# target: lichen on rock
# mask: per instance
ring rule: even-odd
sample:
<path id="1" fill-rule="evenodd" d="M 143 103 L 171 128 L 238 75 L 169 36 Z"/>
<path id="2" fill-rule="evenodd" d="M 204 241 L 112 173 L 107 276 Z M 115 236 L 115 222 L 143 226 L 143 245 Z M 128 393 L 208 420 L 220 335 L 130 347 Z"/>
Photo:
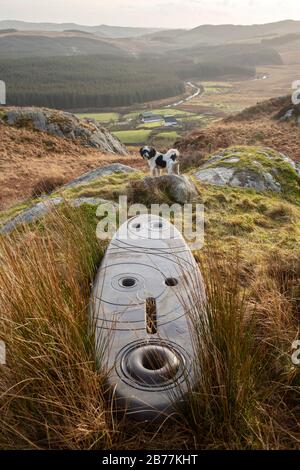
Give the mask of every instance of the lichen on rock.
<path id="1" fill-rule="evenodd" d="M 194 174 L 196 179 L 204 183 L 222 186 L 240 187 L 257 191 L 272 191 L 278 193 L 284 193 L 288 195 L 300 197 L 299 174 L 299 166 L 287 156 L 270 148 L 241 146 L 239 147 L 231 147 L 221 151 L 208 157 L 204 163 Z"/>
<path id="2" fill-rule="evenodd" d="M 11 107 L 5 108 L 5 112 L 1 114 L 0 120 L 11 126 L 22 127 L 29 127 L 35 130 L 48 133 L 57 137 L 65 138 L 73 140 L 85 146 L 95 148 L 108 153 L 123 155 L 127 155 L 127 151 L 124 145 L 106 129 L 94 120 L 88 119 L 84 120 L 79 118 L 75 115 L 68 112 L 44 108 L 30 107 Z"/>

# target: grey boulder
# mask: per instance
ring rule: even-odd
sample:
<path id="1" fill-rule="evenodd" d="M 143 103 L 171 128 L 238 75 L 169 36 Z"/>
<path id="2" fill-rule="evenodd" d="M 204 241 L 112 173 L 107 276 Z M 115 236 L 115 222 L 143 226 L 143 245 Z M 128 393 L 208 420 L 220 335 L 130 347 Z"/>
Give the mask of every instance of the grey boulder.
<path id="1" fill-rule="evenodd" d="M 281 153 L 268 148 L 238 147 L 233 147 L 223 150 L 212 156 L 208 157 L 207 161 L 194 173 L 195 178 L 203 183 L 221 186 L 227 186 L 252 189 L 260 192 L 265 191 L 281 192 L 283 190 L 282 183 L 285 170 L 289 171 L 295 180 L 299 174 L 299 168 L 297 164 L 287 156 Z"/>
<path id="2" fill-rule="evenodd" d="M 86 185 L 97 179 L 102 177 L 107 176 L 114 174 L 119 174 L 134 173 L 138 171 L 129 166 L 117 163 L 106 166 L 98 168 L 82 175 L 77 178 L 70 183 L 64 186 L 65 189 L 72 188 L 83 185 Z"/>
<path id="3" fill-rule="evenodd" d="M 197 195 L 196 189 L 194 185 L 187 176 L 181 175 L 165 175 L 158 177 L 145 177 L 143 180 L 143 185 L 147 191 L 154 192 L 156 190 L 160 190 L 168 193 L 169 197 L 175 202 L 181 204 L 188 203 L 192 201 L 193 197 Z"/>

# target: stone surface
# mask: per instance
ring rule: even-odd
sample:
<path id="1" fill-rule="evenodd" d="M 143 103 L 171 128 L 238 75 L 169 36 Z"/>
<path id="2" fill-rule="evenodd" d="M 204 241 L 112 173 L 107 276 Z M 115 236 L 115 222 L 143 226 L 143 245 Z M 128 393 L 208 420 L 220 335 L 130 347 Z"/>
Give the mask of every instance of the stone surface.
<path id="1" fill-rule="evenodd" d="M 294 104 L 291 102 L 289 106 L 287 106 L 280 111 L 276 116 L 281 122 L 292 121 L 296 122 L 296 124 L 300 124 L 300 104 Z M 298 100 L 300 95 L 299 93 Z"/>
<path id="2" fill-rule="evenodd" d="M 48 213 L 52 208 L 65 202 L 73 207 L 79 207 L 85 204 L 96 206 L 109 203 L 116 204 L 111 201 L 98 197 L 80 197 L 71 199 L 66 201 L 63 197 L 49 197 L 41 201 L 24 210 L 0 227 L 0 233 L 8 233 L 15 229 L 20 224 L 33 222 L 38 220 Z M 108 175 L 122 173 L 132 173 L 137 170 L 119 163 L 96 169 L 77 178 L 69 184 L 64 186 L 63 189 L 73 188 L 79 186 L 91 183 L 94 180 Z"/>
<path id="3" fill-rule="evenodd" d="M 180 176 L 176 175 L 166 175 L 158 177 L 144 177 L 143 184 L 146 190 L 151 191 L 159 190 L 167 192 L 169 196 L 174 202 L 182 204 L 189 203 L 197 193 L 196 189 L 194 185 L 189 178 L 183 175 Z"/>
<path id="4" fill-rule="evenodd" d="M 1 227 L 1 233 L 8 233 L 15 229 L 19 224 L 33 222 L 41 218 L 45 215 L 54 207 L 59 205 L 63 203 L 63 198 L 57 197 L 58 198 L 48 199 L 38 203 L 24 210 L 19 214 L 6 223 Z"/>
<path id="5" fill-rule="evenodd" d="M 91 322 L 95 327 L 95 350 L 97 362 L 101 359 L 107 368 L 107 383 L 113 392 L 116 406 L 122 410 L 126 409 L 128 417 L 141 421 L 164 421 L 168 415 L 176 410 L 178 396 L 180 401 L 195 379 L 192 366 L 195 354 L 190 325 L 192 315 L 200 317 L 204 335 L 206 326 L 205 290 L 201 272 L 188 246 L 177 228 L 167 220 L 157 216 L 146 214 L 135 217 L 125 222 L 114 236 L 108 247 L 94 282 L 90 305 Z M 104 358 L 102 344 L 109 340 L 110 347 L 106 349 Z"/>
<path id="6" fill-rule="evenodd" d="M 86 204 L 92 206 L 98 206 L 106 204 L 111 204 L 115 205 L 117 203 L 101 198 L 93 197 L 83 197 L 77 198 L 67 201 L 60 197 L 48 199 L 35 204 L 27 209 L 26 209 L 0 227 L 0 233 L 9 233 L 15 229 L 18 225 L 26 223 L 34 222 L 42 218 L 48 213 L 56 206 L 58 206 L 65 202 L 72 207 L 80 207 Z"/>
<path id="7" fill-rule="evenodd" d="M 1 117 L 8 125 L 20 127 L 30 127 L 36 130 L 45 132 L 55 136 L 70 139 L 78 142 L 83 145 L 96 148 L 104 152 L 122 155 L 127 155 L 126 147 L 106 129 L 94 120 L 80 119 L 73 114 L 66 112 L 44 108 L 28 107 L 13 107 L 11 108 L 5 108 L 5 114 Z"/>
<path id="8" fill-rule="evenodd" d="M 228 185 L 234 187 L 249 188 L 258 191 L 267 191 L 280 192 L 285 189 L 285 178 L 289 184 L 293 179 L 296 186 L 297 177 L 300 173 L 298 165 L 286 155 L 267 148 L 253 147 L 231 147 L 230 149 L 223 150 L 212 156 L 208 157 L 207 161 L 195 172 L 195 176 L 200 182 L 222 186 Z"/>
<path id="9" fill-rule="evenodd" d="M 107 166 L 98 168 L 90 172 L 84 174 L 80 176 L 74 180 L 70 183 L 64 186 L 64 188 L 73 188 L 77 186 L 84 185 L 88 184 L 97 179 L 101 177 L 110 175 L 114 173 L 118 174 L 119 173 L 133 173 L 137 171 L 133 168 L 122 164 L 117 163 Z"/>
<path id="10" fill-rule="evenodd" d="M 67 202 L 73 207 L 80 207 L 85 204 L 93 206 L 97 206 L 110 203 L 114 204 L 116 204 L 111 201 L 102 198 L 94 197 L 80 197 Z"/>

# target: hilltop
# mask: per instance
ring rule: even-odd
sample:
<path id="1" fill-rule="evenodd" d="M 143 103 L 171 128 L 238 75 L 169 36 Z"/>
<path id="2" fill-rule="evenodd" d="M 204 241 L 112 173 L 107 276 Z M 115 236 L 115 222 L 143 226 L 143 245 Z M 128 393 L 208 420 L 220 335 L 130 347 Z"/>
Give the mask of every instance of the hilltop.
<path id="1" fill-rule="evenodd" d="M 0 22 L 0 29 L 14 29 L 28 31 L 53 31 L 62 32 L 68 30 L 73 30 L 96 34 L 101 37 L 115 37 L 119 38 L 136 37 L 160 31 L 160 28 L 150 28 L 128 27 L 111 26 L 107 25 L 91 26 L 81 25 L 73 23 L 53 23 L 49 22 L 45 23 L 20 21 L 14 20 L 4 20 Z"/>
<path id="2" fill-rule="evenodd" d="M 90 145 L 84 145 L 80 139 L 72 138 L 72 127 L 69 122 L 69 133 L 64 136 L 58 128 L 51 133 L 41 130 L 35 129 L 30 117 L 34 116 L 33 110 L 35 109 L 37 116 L 41 116 L 42 110 L 36 108 L 30 108 L 30 113 L 25 120 L 24 114 L 19 113 L 19 118 L 14 125 L 8 125 L 4 118 L 9 108 L 0 113 L 0 153 L 1 173 L 0 178 L 1 184 L 0 211 L 15 203 L 31 197 L 36 185 L 50 183 L 61 185 L 70 181 L 81 174 L 98 167 L 122 160 L 124 164 L 134 164 L 143 166 L 143 162 L 139 159 L 128 155 L 126 149 L 107 130 L 104 134 L 100 129 L 99 134 L 102 139 L 97 147 Z M 65 114 L 58 111 L 52 112 L 52 126 L 56 123 L 61 127 Z M 86 121 L 81 121 L 83 126 L 90 125 Z M 74 116 L 75 123 L 80 121 Z M 116 145 L 115 149 L 112 144 Z"/>

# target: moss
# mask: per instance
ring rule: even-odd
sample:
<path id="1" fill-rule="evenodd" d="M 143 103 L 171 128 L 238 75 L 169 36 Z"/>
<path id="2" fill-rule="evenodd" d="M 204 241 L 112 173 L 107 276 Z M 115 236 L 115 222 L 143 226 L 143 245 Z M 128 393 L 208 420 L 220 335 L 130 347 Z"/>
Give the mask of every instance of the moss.
<path id="1" fill-rule="evenodd" d="M 205 207 L 205 237 L 206 243 L 214 243 L 226 250 L 231 251 L 233 242 L 241 246 L 241 250 L 244 257 L 249 260 L 263 256 L 266 251 L 272 250 L 276 247 L 281 250 L 294 251 L 299 250 L 300 232 L 300 207 L 290 202 L 283 200 L 277 193 L 264 193 L 258 194 L 254 191 L 236 188 L 207 185 L 203 187 L 199 181 L 195 182 Z"/>
<path id="2" fill-rule="evenodd" d="M 41 199 L 30 199 L 26 201 L 25 201 L 14 206 L 13 206 L 7 210 L 0 212 L 0 224 L 4 223 L 12 218 L 16 216 L 23 211 L 27 209 L 37 202 L 41 201 L 39 200 Z"/>
<path id="3" fill-rule="evenodd" d="M 253 170 L 255 173 L 260 174 L 267 172 L 271 174 L 275 180 L 279 182 L 282 189 L 282 196 L 287 199 L 292 200 L 300 205 L 300 188 L 298 175 L 288 162 L 285 162 L 278 152 L 274 149 L 252 146 L 237 146 L 222 150 L 218 153 L 221 157 L 220 159 L 209 164 L 208 165 L 209 168 L 215 168 L 220 166 L 241 169 Z M 215 156 L 216 152 L 206 158 L 204 162 L 208 163 L 211 157 Z M 229 161 L 227 160 L 236 157 L 240 160 L 236 162 Z"/>
<path id="4" fill-rule="evenodd" d="M 63 197 L 67 200 L 83 197 L 100 197 L 107 199 L 118 200 L 119 195 L 126 194 L 131 185 L 136 181 L 141 179 L 144 175 L 141 173 L 124 174 L 114 174 L 107 176 L 100 177 L 92 181 L 91 183 L 79 185 L 73 188 L 59 190 L 52 196 L 59 196 Z"/>
<path id="5" fill-rule="evenodd" d="M 0 120 L 5 121 L 7 120 L 7 112 L 4 108 L 0 108 Z"/>
<path id="6" fill-rule="evenodd" d="M 214 244 L 226 251 L 230 252 L 234 249 L 234 244 L 240 244 L 243 257 L 250 261 L 264 255 L 268 251 L 277 248 L 284 252 L 298 251 L 299 247 L 300 233 L 300 207 L 296 204 L 283 199 L 282 195 L 274 193 L 258 193 L 253 190 L 209 185 L 203 186 L 199 181 L 194 180 L 199 193 L 196 202 L 205 204 L 205 236 L 206 244 Z M 171 203 L 168 192 L 164 187 L 154 193 L 144 190 L 140 182 L 143 176 L 142 172 L 136 174 L 114 174 L 97 179 L 87 185 L 82 185 L 75 188 L 58 190 L 53 196 L 62 196 L 67 200 L 85 196 L 90 196 L 113 200 L 118 200 L 119 195 L 127 195 L 130 203 L 143 203 L 148 207 L 153 203 Z M 1 220 L 7 220 L 42 199 L 35 199 L 16 206 L 1 214 Z M 95 224 L 97 220 L 95 216 L 95 207 L 84 205 L 84 209 L 90 216 L 91 223 Z"/>

